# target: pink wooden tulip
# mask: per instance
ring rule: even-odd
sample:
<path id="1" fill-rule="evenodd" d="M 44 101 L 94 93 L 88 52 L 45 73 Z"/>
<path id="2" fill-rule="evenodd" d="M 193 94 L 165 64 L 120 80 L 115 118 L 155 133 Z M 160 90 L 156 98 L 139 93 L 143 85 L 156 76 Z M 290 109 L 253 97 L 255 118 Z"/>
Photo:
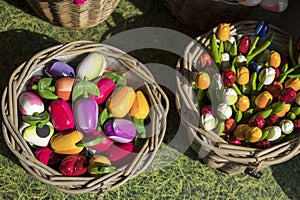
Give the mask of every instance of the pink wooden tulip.
<path id="1" fill-rule="evenodd" d="M 71 129 L 75 128 L 74 127 L 74 122 L 73 117 L 72 110 L 70 106 L 65 100 L 59 99 L 58 100 L 54 100 L 50 105 L 49 108 L 49 112 L 51 116 L 51 121 L 53 125 L 56 130 L 61 131 Z"/>

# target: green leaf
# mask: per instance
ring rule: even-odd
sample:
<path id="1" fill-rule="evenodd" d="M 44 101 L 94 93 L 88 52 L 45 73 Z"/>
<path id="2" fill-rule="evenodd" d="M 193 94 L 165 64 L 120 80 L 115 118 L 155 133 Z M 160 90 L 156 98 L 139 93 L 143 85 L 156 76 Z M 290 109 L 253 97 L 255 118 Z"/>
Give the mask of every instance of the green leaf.
<path id="1" fill-rule="evenodd" d="M 116 83 L 120 85 L 126 85 L 127 83 L 126 77 L 122 77 L 124 76 L 120 77 L 119 78 L 119 79 Z"/>
<path id="2" fill-rule="evenodd" d="M 86 94 L 90 94 L 95 96 L 99 96 L 100 94 L 99 90 L 96 84 L 92 82 L 86 81 L 82 81 L 78 83 L 74 86 L 72 93 L 72 100 L 76 100 L 78 97 L 82 95 L 86 92 L 88 93 Z"/>
<path id="3" fill-rule="evenodd" d="M 42 88 L 50 86 L 52 82 L 52 78 L 43 78 L 38 81 L 38 85 L 42 87 Z"/>
<path id="4" fill-rule="evenodd" d="M 82 142 L 76 144 L 77 147 L 85 147 L 94 146 L 100 143 L 100 142 L 104 142 L 106 140 L 105 137 L 97 137 L 96 139 L 86 142 L 82 143 Z"/>
<path id="5" fill-rule="evenodd" d="M 104 108 L 100 114 L 99 119 L 99 124 L 102 126 L 107 119 L 109 118 L 109 114 L 107 108 L 105 108 L 105 110 Z"/>
<path id="6" fill-rule="evenodd" d="M 100 167 L 102 168 L 94 167 L 89 169 L 89 172 L 92 172 L 98 174 L 105 174 L 110 173 L 116 170 L 116 169 L 115 167 L 111 167 L 105 166 L 107 167 Z"/>
<path id="7" fill-rule="evenodd" d="M 118 84 L 122 85 L 126 85 L 126 81 L 125 72 L 108 72 L 104 74 L 103 75 L 102 77 L 110 78 L 113 81 Z"/>
<path id="8" fill-rule="evenodd" d="M 133 122 L 135 126 L 138 133 L 140 133 L 140 134 L 142 138 L 146 138 L 146 131 L 144 125 L 144 120 L 142 119 L 138 119 L 135 117 L 133 117 Z"/>

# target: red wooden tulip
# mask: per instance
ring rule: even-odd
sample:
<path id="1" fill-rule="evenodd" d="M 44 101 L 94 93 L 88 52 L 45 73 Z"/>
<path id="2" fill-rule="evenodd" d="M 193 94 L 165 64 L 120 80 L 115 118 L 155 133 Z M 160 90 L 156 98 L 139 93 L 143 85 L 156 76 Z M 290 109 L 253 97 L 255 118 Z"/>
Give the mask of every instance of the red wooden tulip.
<path id="1" fill-rule="evenodd" d="M 265 122 L 264 118 L 262 117 L 264 116 L 258 115 L 260 116 L 253 117 L 248 121 L 248 125 L 251 127 L 255 127 L 262 128 L 264 126 Z"/>
<path id="2" fill-rule="evenodd" d="M 222 76 L 223 83 L 225 87 L 230 87 L 234 84 L 236 79 L 235 76 L 234 72 L 232 70 L 228 69 L 227 69 L 223 71 Z"/>
<path id="3" fill-rule="evenodd" d="M 292 88 L 291 87 L 286 89 L 285 89 L 280 97 L 280 101 L 284 102 L 288 104 L 292 103 L 295 100 L 296 96 L 296 91 Z"/>
<path id="4" fill-rule="evenodd" d="M 87 170 L 87 163 L 85 158 L 81 155 L 70 155 L 66 157 L 62 160 L 62 161 L 59 168 L 61 173 L 66 176 L 79 176 L 84 174 Z"/>
<path id="5" fill-rule="evenodd" d="M 248 52 L 251 45 L 251 40 L 249 36 L 245 35 L 246 36 L 242 36 L 239 41 L 238 48 L 239 52 L 243 54 L 249 53 Z"/>

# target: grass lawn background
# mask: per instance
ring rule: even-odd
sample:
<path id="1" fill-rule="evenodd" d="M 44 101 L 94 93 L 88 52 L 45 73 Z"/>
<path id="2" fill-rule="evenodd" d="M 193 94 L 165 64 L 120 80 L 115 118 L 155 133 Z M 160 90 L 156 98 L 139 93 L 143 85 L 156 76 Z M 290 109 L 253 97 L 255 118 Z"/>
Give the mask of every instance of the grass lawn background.
<path id="1" fill-rule="evenodd" d="M 300 162 L 299 156 L 285 163 L 262 170 L 263 175 L 259 180 L 243 174 L 233 176 L 223 175 L 200 163 L 192 151 L 188 149 L 186 153 L 164 168 L 145 173 L 131 180 L 122 186 L 105 194 L 104 199 L 265 199 L 300 199 L 300 172 L 299 168 Z M 96 42 L 100 42 L 116 34 L 129 29 L 140 27 L 152 26 L 168 28 L 184 33 L 193 38 L 203 32 L 187 27 L 176 20 L 160 0 L 122 0 L 111 16 L 103 23 L 95 27 L 84 30 L 71 30 L 53 25 L 39 18 L 24 1 L 6 0 L 0 0 L 0 70 L 1 76 L 0 80 L 1 94 L 7 83 L 9 76 L 16 67 L 41 50 L 59 43 L 66 43 L 77 40 L 90 40 Z M 10 152 L 5 143 L 2 134 L 0 134 L 0 199 L 97 199 L 96 194 L 72 195 L 67 195 L 35 180 L 22 169 L 14 155 Z M 171 141 L 178 128 L 178 116 L 173 101 L 175 96 L 166 90 L 170 99 L 171 107 L 168 117 L 168 126 L 165 139 L 160 152 L 149 169 L 152 169 L 165 163 L 169 160 L 179 155 L 175 144 L 172 149 L 166 145 Z M 290 6 L 288 14 L 275 14 L 259 9 L 249 16 L 250 19 L 267 19 L 283 28 L 295 37 L 300 33 L 298 26 L 291 26 L 283 21 L 296 15 L 298 9 L 294 6 Z M 144 63 L 162 63 L 174 67 L 178 57 L 170 53 L 151 49 L 130 52 L 130 53 Z"/>

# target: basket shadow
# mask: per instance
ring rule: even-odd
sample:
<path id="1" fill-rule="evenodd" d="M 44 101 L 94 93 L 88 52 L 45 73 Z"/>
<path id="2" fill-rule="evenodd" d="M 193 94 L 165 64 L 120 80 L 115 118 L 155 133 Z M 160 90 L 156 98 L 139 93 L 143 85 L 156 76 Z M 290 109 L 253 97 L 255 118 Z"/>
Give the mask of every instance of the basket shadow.
<path id="1" fill-rule="evenodd" d="M 23 1 L 8 0 L 4 0 L 4 1 L 13 6 L 28 14 L 32 15 L 32 16 L 40 18 L 34 11 L 30 6 L 25 0 Z"/>
<path id="2" fill-rule="evenodd" d="M 285 194 L 292 200 L 296 200 L 300 199 L 300 192 L 299 188 L 300 184 L 300 167 L 299 169 L 300 162 L 300 158 L 299 156 L 295 156 L 295 157 L 288 161 L 284 163 L 277 165 L 272 166 L 272 174 L 274 178 Z"/>
<path id="3" fill-rule="evenodd" d="M 0 51 L 0 69 L 1 73 L 0 86 L 1 95 L 2 94 L 8 82 L 10 75 L 15 69 L 17 67 L 24 62 L 32 57 L 36 53 L 44 49 L 54 45 L 59 43 L 58 42 L 44 35 L 39 34 L 19 29 L 7 31 L 0 33 L 1 42 L 0 47 L 3 51 Z M 11 153 L 6 144 L 4 140 L 2 132 L 2 128 L 1 127 L 0 142 L 0 146 L 4 148 L 0 148 L 0 154 L 16 162 L 16 157 Z M 0 116 L 0 120 L 3 121 L 2 114 Z"/>

